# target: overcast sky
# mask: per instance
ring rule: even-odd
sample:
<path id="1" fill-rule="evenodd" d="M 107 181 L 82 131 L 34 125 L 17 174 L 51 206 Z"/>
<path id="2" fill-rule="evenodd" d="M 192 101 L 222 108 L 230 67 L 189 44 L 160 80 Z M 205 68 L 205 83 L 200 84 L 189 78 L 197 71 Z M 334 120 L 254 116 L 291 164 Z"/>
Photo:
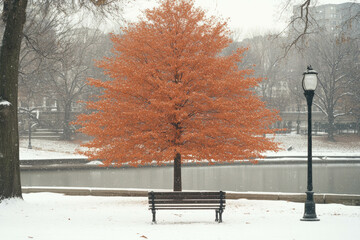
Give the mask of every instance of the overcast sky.
<path id="1" fill-rule="evenodd" d="M 253 35 L 257 35 L 271 31 L 280 31 L 285 27 L 290 15 L 289 11 L 282 12 L 285 0 L 195 0 L 195 4 L 208 11 L 209 14 L 223 17 L 223 18 L 228 19 L 230 28 L 238 33 L 242 39 L 244 37 L 249 37 Z M 157 6 L 157 0 L 137 0 L 135 4 L 132 5 L 126 10 L 125 17 L 129 19 L 136 20 L 138 15 L 141 14 L 141 10 Z M 350 2 L 353 0 L 318 0 L 318 4 L 337 3 Z M 301 2 L 301 0 L 295 0 L 295 2 Z"/>

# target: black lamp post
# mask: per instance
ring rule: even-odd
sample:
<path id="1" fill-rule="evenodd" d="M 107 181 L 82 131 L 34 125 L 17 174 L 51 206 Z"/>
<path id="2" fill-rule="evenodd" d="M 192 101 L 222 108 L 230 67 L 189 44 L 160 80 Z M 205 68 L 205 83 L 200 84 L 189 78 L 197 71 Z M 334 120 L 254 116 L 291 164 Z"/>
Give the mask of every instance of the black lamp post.
<path id="1" fill-rule="evenodd" d="M 31 140 L 31 132 L 32 128 L 31 130 L 32 123 L 31 114 L 29 111 L 29 115 L 28 130 L 28 135 L 29 133 L 28 137 L 29 135 L 28 140 L 28 149 L 32 149 Z"/>
<path id="2" fill-rule="evenodd" d="M 32 108 L 31 110 L 29 106 L 26 110 L 26 108 L 21 108 L 20 106 L 19 110 L 25 112 L 28 116 L 28 149 L 32 149 L 31 141 L 32 133 L 32 127 L 34 127 L 33 123 L 37 121 L 38 121 L 36 117 L 32 115 L 32 112 L 38 108 Z"/>
<path id="3" fill-rule="evenodd" d="M 312 110 L 311 110 L 314 93 L 316 88 L 318 79 L 317 78 L 317 72 L 313 70 L 311 66 L 307 66 L 307 71 L 303 74 L 304 76 L 302 81 L 302 85 L 307 102 L 308 112 L 308 162 L 307 183 L 307 187 L 306 196 L 307 194 L 305 205 L 305 210 L 303 218 L 300 220 L 305 221 L 319 221 L 316 215 L 315 208 L 315 204 L 313 195 L 312 172 L 312 122 L 311 118 Z"/>

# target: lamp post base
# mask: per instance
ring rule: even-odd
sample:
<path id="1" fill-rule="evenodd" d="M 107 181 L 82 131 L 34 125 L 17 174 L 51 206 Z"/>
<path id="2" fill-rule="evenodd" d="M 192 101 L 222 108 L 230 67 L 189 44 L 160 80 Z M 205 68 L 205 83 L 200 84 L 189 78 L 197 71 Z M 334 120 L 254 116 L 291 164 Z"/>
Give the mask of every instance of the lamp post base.
<path id="1" fill-rule="evenodd" d="M 304 217 L 299 220 L 301 221 L 320 221 L 320 219 L 316 218 L 317 217 L 313 218 L 306 218 Z"/>
<path id="2" fill-rule="evenodd" d="M 303 221 L 317 221 L 321 220 L 317 218 L 315 210 L 315 203 L 313 198 L 313 194 L 315 194 L 311 191 L 307 191 L 306 194 L 307 194 L 307 198 L 305 204 L 305 211 L 304 215 L 302 219 L 299 220 Z"/>

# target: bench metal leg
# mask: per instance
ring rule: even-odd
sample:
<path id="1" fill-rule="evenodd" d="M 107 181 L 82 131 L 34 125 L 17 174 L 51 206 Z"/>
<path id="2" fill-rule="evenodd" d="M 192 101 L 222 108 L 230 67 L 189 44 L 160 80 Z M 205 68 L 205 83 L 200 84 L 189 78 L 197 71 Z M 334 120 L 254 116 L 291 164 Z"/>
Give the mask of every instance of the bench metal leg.
<path id="1" fill-rule="evenodd" d="M 156 223 L 156 210 L 152 210 L 152 216 L 153 214 L 152 223 Z"/>
<path id="2" fill-rule="evenodd" d="M 215 210 L 216 214 L 216 217 L 215 221 L 218 222 L 218 218 L 219 210 Z"/>
<path id="3" fill-rule="evenodd" d="M 219 223 L 223 222 L 222 221 L 222 216 L 223 210 L 221 210 L 223 209 L 219 210 L 219 215 L 220 215 L 219 219 Z"/>

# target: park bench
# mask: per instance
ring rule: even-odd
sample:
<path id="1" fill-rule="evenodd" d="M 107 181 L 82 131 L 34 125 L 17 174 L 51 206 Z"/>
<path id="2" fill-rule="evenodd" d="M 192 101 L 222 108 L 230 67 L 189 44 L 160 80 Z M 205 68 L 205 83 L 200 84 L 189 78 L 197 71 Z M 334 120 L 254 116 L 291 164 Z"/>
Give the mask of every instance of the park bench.
<path id="1" fill-rule="evenodd" d="M 152 212 L 152 222 L 156 224 L 156 210 L 215 210 L 216 217 L 215 221 L 222 222 L 222 214 L 225 208 L 226 201 L 225 198 L 225 192 L 220 191 L 218 192 L 154 192 L 152 191 L 148 193 L 149 202 L 149 208 Z"/>

